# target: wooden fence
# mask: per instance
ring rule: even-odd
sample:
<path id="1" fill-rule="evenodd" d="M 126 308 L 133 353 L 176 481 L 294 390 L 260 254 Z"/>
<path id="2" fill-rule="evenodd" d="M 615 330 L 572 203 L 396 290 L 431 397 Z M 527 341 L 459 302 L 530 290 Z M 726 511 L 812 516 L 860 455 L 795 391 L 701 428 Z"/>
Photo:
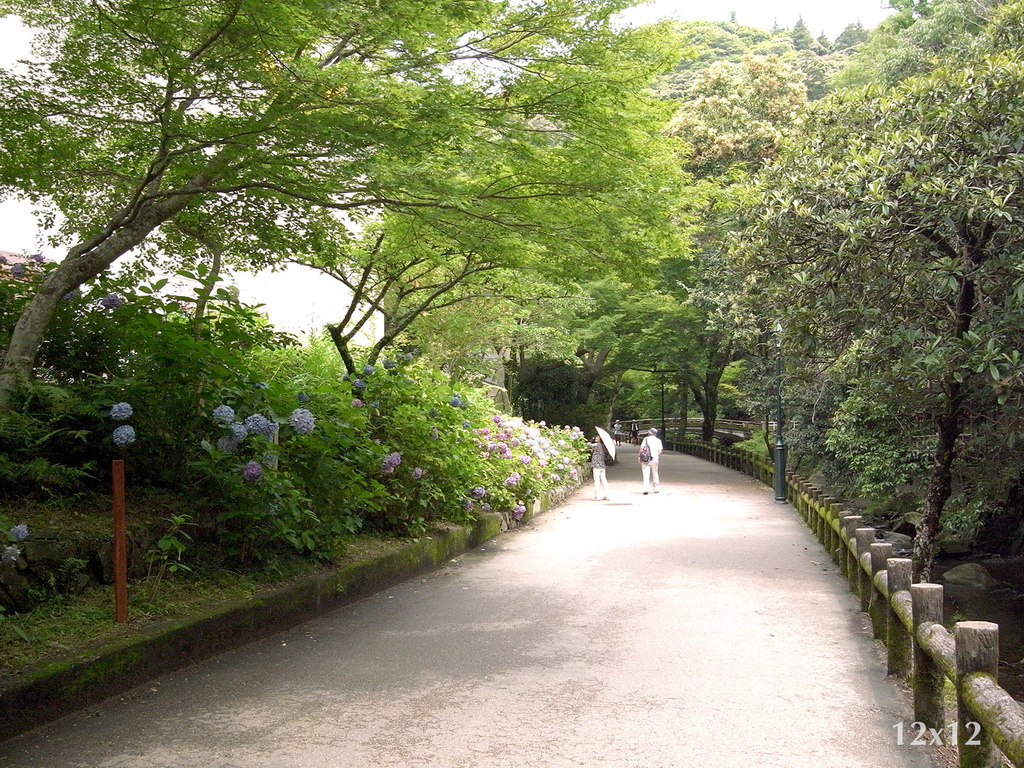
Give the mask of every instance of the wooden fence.
<path id="1" fill-rule="evenodd" d="M 870 618 L 874 637 L 886 645 L 888 672 L 908 680 L 913 691 L 914 722 L 893 724 L 896 742 L 911 745 L 949 745 L 956 748 L 961 768 L 998 768 L 1004 755 L 1015 768 L 1024 768 L 1024 709 L 998 683 L 998 624 L 968 620 L 956 623 L 951 633 L 943 624 L 943 586 L 934 583 L 912 583 L 910 559 L 893 557 L 892 544 L 879 540 L 875 529 L 861 525 L 862 519 L 803 479 L 791 474 L 787 478 L 787 497 L 833 559 Z M 746 473 L 772 487 L 774 470 L 771 460 L 743 451 L 691 440 L 665 446 Z M 947 680 L 955 696 L 955 720 L 948 717 L 945 705 Z"/>

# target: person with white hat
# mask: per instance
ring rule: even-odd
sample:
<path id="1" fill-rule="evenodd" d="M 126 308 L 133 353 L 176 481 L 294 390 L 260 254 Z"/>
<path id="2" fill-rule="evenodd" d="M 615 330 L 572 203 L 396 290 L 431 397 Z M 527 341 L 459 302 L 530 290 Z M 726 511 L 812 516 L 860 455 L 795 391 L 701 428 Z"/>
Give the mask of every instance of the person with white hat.
<path id="1" fill-rule="evenodd" d="M 643 494 L 647 496 L 649 492 L 659 493 L 660 481 L 658 468 L 660 456 L 663 450 L 663 445 L 658 436 L 657 428 L 651 428 L 641 443 L 638 458 L 642 472 L 644 487 Z"/>

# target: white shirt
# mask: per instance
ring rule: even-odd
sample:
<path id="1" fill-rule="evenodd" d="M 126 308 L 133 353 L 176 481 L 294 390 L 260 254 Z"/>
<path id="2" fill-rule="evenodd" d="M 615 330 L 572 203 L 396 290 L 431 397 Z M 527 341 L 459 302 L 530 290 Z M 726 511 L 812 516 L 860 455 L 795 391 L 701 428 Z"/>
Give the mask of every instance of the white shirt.
<path id="1" fill-rule="evenodd" d="M 662 442 L 657 436 L 648 435 L 644 438 L 643 443 L 648 445 L 651 452 L 651 461 L 657 462 L 663 450 L 663 446 Z"/>

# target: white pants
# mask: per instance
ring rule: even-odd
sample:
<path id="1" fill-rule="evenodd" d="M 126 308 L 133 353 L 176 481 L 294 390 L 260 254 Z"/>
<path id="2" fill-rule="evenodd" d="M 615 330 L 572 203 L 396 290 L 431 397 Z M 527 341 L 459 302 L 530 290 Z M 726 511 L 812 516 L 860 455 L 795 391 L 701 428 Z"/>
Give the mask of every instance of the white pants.
<path id="1" fill-rule="evenodd" d="M 607 499 L 609 491 L 606 472 L 606 468 L 602 467 L 593 467 L 593 475 L 595 499 Z"/>
<path id="2" fill-rule="evenodd" d="M 641 463 L 641 467 L 644 486 L 644 493 L 650 492 L 651 490 L 658 491 L 660 482 L 659 473 L 659 461 L 652 461 L 647 463 Z"/>

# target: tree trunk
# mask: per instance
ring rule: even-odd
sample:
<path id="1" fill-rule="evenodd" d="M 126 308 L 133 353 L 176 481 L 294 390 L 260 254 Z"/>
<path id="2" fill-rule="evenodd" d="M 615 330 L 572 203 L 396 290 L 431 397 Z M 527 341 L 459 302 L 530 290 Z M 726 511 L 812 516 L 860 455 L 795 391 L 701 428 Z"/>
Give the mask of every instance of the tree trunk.
<path id="1" fill-rule="evenodd" d="M 915 581 L 928 581 L 934 559 L 942 511 L 952 492 L 952 467 L 956 457 L 956 443 L 962 431 L 962 421 L 965 399 L 965 386 L 950 373 L 945 386 L 946 398 L 944 411 L 936 418 L 938 439 L 921 522 L 915 534 L 913 557 L 913 575 Z M 975 309 L 976 289 L 972 278 L 960 277 L 954 337 L 961 340 L 969 330 Z"/>
<path id="2" fill-rule="evenodd" d="M 43 282 L 15 324 L 0 373 L 0 412 L 11 410 L 15 393 L 30 384 L 37 355 L 58 304 L 63 296 L 104 272 L 119 258 L 143 241 L 157 227 L 181 211 L 201 190 L 201 182 L 209 183 L 209 179 L 204 178 L 194 183 L 193 192 L 147 202 L 119 229 L 93 242 L 77 245 Z"/>

